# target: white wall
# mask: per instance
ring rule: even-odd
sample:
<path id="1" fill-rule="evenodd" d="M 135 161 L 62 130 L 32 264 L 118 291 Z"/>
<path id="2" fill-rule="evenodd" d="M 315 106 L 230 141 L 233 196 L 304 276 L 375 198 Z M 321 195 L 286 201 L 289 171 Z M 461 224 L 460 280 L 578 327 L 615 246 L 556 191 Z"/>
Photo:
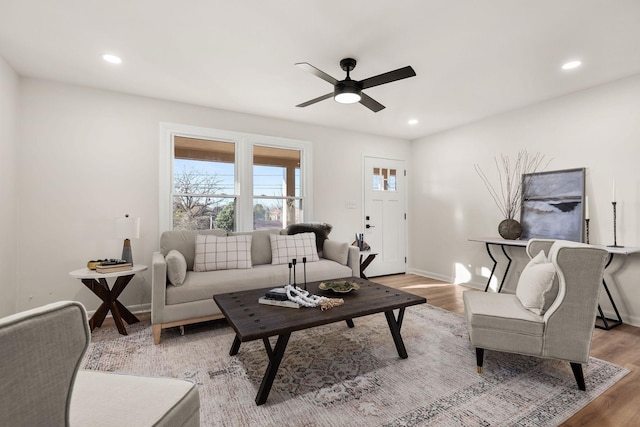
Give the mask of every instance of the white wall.
<path id="1" fill-rule="evenodd" d="M 77 280 L 70 277 L 67 272 L 82 267 L 91 258 L 120 256 L 122 241 L 112 237 L 112 219 L 127 213 L 141 218 L 141 238 L 132 241 L 134 261 L 150 264 L 152 252 L 158 249 L 158 149 L 160 141 L 159 123 L 167 122 L 311 141 L 313 145 L 314 197 L 314 219 L 334 225 L 331 239 L 348 241 L 362 226 L 361 196 L 363 154 L 408 160 L 410 142 L 242 114 L 31 79 L 22 79 L 21 84 L 21 107 L 19 112 L 20 160 L 18 200 L 20 206 L 17 309 L 21 310 L 61 299 L 80 300 L 91 310 L 97 308 L 99 300 Z M 150 301 L 150 272 L 134 279 L 120 299 L 128 306 L 144 305 Z M 345 200 L 358 200 L 358 209 L 345 209 Z"/>
<path id="2" fill-rule="evenodd" d="M 16 194 L 17 186 L 18 157 L 17 152 L 18 143 L 16 125 L 18 105 L 18 76 L 0 56 L 0 100 L 0 237 L 0 293 L 0 317 L 14 313 L 16 308 L 17 242 L 17 198 Z"/>
<path id="3" fill-rule="evenodd" d="M 412 170 L 409 228 L 411 232 L 409 270 L 425 275 L 484 288 L 492 264 L 482 243 L 469 242 L 467 238 L 497 236 L 497 225 L 502 218 L 475 170 L 474 163 L 479 164 L 485 172 L 494 172 L 493 158 L 502 154 L 514 155 L 521 149 L 544 154 L 551 162 L 546 170 L 586 167 L 586 192 L 589 197 L 590 213 L 590 243 L 613 244 L 612 200 L 612 180 L 616 180 L 618 220 L 617 240 L 620 245 L 640 247 L 640 75 L 629 78 L 511 112 L 443 133 L 414 141 L 411 146 Z M 640 295 L 638 291 L 640 272 L 640 254 L 625 257 L 616 255 L 605 277 L 624 320 L 640 326 Z M 513 250 L 520 262 L 513 267 L 514 277 L 522 268 L 523 250 Z M 602 307 L 611 314 L 608 303 L 601 297 Z"/>

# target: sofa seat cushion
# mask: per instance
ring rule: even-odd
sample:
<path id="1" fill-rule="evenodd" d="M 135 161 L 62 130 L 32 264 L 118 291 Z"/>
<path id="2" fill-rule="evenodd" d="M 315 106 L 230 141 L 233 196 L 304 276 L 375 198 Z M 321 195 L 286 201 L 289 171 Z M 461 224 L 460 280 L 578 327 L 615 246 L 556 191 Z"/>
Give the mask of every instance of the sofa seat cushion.
<path id="1" fill-rule="evenodd" d="M 464 291 L 463 296 L 465 311 L 469 324 L 475 328 L 487 328 L 493 330 L 499 330 L 504 332 L 529 335 L 542 336 L 544 331 L 545 324 L 543 320 L 543 316 L 538 315 L 527 309 L 523 306 L 517 296 L 513 294 L 499 294 L 476 291 Z"/>
<path id="2" fill-rule="evenodd" d="M 109 372 L 79 370 L 73 388 L 70 406 L 70 426 L 91 426 L 95 427 L 114 426 L 200 426 L 200 397 L 195 384 L 189 381 L 170 378 L 143 377 Z"/>
<path id="3" fill-rule="evenodd" d="M 259 265 L 247 270 L 223 270 L 207 272 L 198 272 L 188 271 L 183 285 L 179 287 L 168 285 L 166 291 L 166 304 L 170 305 L 210 299 L 216 294 L 270 287 L 280 287 L 288 284 L 289 270 L 287 264 L 280 265 Z M 320 261 L 306 264 L 307 282 L 326 280 L 348 277 L 352 275 L 351 267 L 341 265 L 333 261 L 320 259 Z M 304 283 L 304 268 L 300 263 L 296 268 L 296 283 Z"/>

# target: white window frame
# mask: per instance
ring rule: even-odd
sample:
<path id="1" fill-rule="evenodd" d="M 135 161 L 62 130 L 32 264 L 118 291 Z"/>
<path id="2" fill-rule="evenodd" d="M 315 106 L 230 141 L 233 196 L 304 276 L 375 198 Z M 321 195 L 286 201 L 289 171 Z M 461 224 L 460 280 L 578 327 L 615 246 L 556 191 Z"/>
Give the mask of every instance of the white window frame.
<path id="1" fill-rule="evenodd" d="M 258 145 L 277 148 L 300 150 L 301 188 L 302 205 L 304 221 L 309 222 L 313 221 L 312 181 L 313 174 L 312 167 L 312 144 L 306 141 L 238 132 L 194 126 L 180 124 L 160 122 L 159 174 L 159 216 L 158 220 L 159 234 L 168 230 L 172 230 L 173 222 L 172 214 L 173 186 L 174 137 L 179 136 L 200 139 L 209 139 L 235 143 L 235 194 L 237 195 L 236 222 L 236 231 L 253 231 L 253 146 Z"/>

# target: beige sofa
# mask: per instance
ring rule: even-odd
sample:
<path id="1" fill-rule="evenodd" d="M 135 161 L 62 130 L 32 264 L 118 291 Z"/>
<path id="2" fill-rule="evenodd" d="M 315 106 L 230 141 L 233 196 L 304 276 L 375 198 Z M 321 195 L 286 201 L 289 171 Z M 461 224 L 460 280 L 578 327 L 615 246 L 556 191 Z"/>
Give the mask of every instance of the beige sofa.
<path id="1" fill-rule="evenodd" d="M 151 317 L 155 345 L 160 342 L 162 329 L 220 318 L 224 317 L 211 297 L 216 294 L 257 288 L 283 286 L 288 283 L 289 269 L 287 264 L 272 264 L 271 235 L 286 235 L 286 230 L 271 229 L 240 233 L 228 233 L 223 230 L 191 231 L 167 231 L 162 234 L 160 242 L 160 251 L 153 254 L 152 263 L 152 300 Z M 208 271 L 194 271 L 195 247 L 197 234 L 212 235 L 221 237 L 251 235 L 251 268 Z M 322 245 L 319 261 L 306 263 L 306 278 L 308 282 L 360 276 L 358 248 L 346 242 L 339 242 L 326 239 Z M 167 265 L 167 256 L 172 249 L 182 254 L 186 263 L 186 272 L 183 283 L 177 287 L 167 278 L 173 276 L 173 256 Z M 303 282 L 303 267 L 298 259 L 296 283 Z"/>

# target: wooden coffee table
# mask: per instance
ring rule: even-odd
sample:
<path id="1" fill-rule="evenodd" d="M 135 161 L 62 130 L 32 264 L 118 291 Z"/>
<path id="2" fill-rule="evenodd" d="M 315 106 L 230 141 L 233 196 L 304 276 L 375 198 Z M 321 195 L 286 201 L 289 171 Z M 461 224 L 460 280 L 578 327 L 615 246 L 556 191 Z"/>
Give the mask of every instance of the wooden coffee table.
<path id="1" fill-rule="evenodd" d="M 403 359 L 408 357 L 400 332 L 406 307 L 426 303 L 426 299 L 421 297 L 359 278 L 347 278 L 358 283 L 361 289 L 345 294 L 336 294 L 318 289 L 319 282 L 307 283 L 307 288 L 311 293 L 324 296 L 344 298 L 345 304 L 322 312 L 321 308 L 304 308 L 296 309 L 258 304 L 258 298 L 263 296 L 268 288 L 215 295 L 213 298 L 236 333 L 234 341 L 230 350 L 230 355 L 237 355 L 241 342 L 245 342 L 262 339 L 268 356 L 269 362 L 255 400 L 257 405 L 265 404 L 285 351 L 288 341 L 292 332 L 337 322 L 345 321 L 349 327 L 355 327 L 352 319 L 378 313 L 384 313 L 398 354 Z M 269 337 L 278 336 L 275 348 L 271 347 Z M 395 309 L 400 309 L 396 318 L 394 313 Z"/>

